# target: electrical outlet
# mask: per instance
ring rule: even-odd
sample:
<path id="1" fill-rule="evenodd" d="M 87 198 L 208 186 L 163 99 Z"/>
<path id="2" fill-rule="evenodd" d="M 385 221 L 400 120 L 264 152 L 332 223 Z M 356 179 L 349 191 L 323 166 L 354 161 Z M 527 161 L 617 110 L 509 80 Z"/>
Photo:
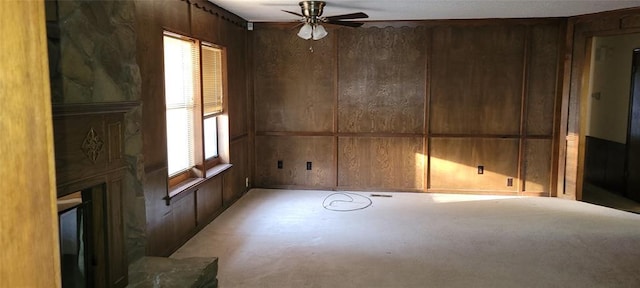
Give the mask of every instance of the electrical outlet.
<path id="1" fill-rule="evenodd" d="M 277 163 L 277 168 L 279 169 L 283 169 L 283 162 L 282 160 L 278 160 Z"/>
<path id="2" fill-rule="evenodd" d="M 245 179 L 245 187 L 248 188 L 249 186 L 249 179 L 247 176 Z"/>
<path id="3" fill-rule="evenodd" d="M 484 174 L 484 167 L 483 165 L 479 165 L 478 167 L 477 165 L 477 174 Z"/>
<path id="4" fill-rule="evenodd" d="M 513 178 L 509 177 L 508 179 L 507 177 L 507 187 L 512 187 L 513 185 Z"/>
<path id="5" fill-rule="evenodd" d="M 307 162 L 306 165 L 306 170 L 312 170 L 312 162 Z"/>

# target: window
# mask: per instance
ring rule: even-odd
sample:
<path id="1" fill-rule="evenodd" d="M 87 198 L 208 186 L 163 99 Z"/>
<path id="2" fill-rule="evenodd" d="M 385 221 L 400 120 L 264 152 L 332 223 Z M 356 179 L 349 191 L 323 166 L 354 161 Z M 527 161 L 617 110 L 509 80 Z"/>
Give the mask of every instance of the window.
<path id="1" fill-rule="evenodd" d="M 218 156 L 217 141 L 217 121 L 216 116 L 223 111 L 222 100 L 223 93 L 222 60 L 222 50 L 205 43 L 201 45 L 202 57 L 202 63 L 203 81 L 202 90 L 203 94 L 204 132 L 205 159 L 210 159 Z"/>
<path id="2" fill-rule="evenodd" d="M 165 35 L 164 39 L 165 93 L 167 132 L 168 172 L 170 176 L 187 170 L 195 166 L 194 151 L 194 129 L 193 125 L 196 95 L 198 84 L 198 69 L 196 69 L 198 56 L 196 43 L 191 40 Z"/>
<path id="3" fill-rule="evenodd" d="M 168 172 L 171 186 L 190 178 L 202 177 L 206 169 L 218 163 L 218 117 L 223 111 L 223 63 L 224 51 L 221 47 L 165 31 L 163 40 L 164 48 L 165 91 Z"/>

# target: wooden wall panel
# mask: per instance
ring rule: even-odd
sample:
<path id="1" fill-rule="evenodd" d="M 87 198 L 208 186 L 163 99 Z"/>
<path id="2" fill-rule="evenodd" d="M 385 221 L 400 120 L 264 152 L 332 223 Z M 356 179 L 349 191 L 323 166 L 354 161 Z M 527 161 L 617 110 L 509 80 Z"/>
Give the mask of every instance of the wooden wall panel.
<path id="1" fill-rule="evenodd" d="M 427 39 L 424 29 L 416 28 L 396 28 L 389 27 L 382 29 L 377 28 L 340 30 L 339 41 L 339 101 L 338 111 L 340 132 L 375 132 L 398 133 L 422 133 L 424 129 L 424 119 L 425 103 Z"/>
<path id="2" fill-rule="evenodd" d="M 170 223 L 170 217 L 167 218 L 171 211 L 171 207 L 166 205 L 166 202 L 162 199 L 166 196 L 167 186 L 167 168 L 163 168 L 146 174 L 145 193 L 147 230 L 146 230 L 148 242 L 146 251 L 148 255 L 166 255 L 168 250 L 166 247 L 172 238 L 172 233 Z"/>
<path id="3" fill-rule="evenodd" d="M 108 234 L 105 228 L 106 224 L 107 216 L 105 212 L 107 205 L 106 192 L 105 194 L 106 189 L 105 185 L 99 185 L 91 188 L 84 194 L 88 194 L 93 207 L 101 207 L 97 209 L 91 209 L 90 214 L 91 219 L 90 226 L 90 232 L 92 236 L 90 241 L 91 247 L 95 247 L 92 252 L 92 257 L 91 261 L 93 273 L 93 286 L 98 286 L 95 288 L 107 288 L 109 281 L 108 269 L 109 263 Z"/>
<path id="4" fill-rule="evenodd" d="M 228 111 L 229 119 L 230 138 L 233 139 L 248 134 L 248 119 L 249 117 L 247 109 L 248 102 L 247 97 L 247 78 L 246 59 L 248 54 L 246 44 L 247 33 L 244 28 L 229 24 L 224 26 L 228 28 L 223 31 L 228 31 L 227 33 L 235 35 L 235 41 L 226 41 L 227 47 L 227 70 L 228 74 L 227 79 L 228 84 L 227 99 L 228 103 L 226 107 Z"/>
<path id="5" fill-rule="evenodd" d="M 222 195 L 222 177 L 216 177 L 200 185 L 196 193 L 196 206 L 197 226 L 202 227 L 210 221 L 223 206 Z"/>
<path id="6" fill-rule="evenodd" d="M 610 191 L 618 192 L 622 192 L 626 190 L 625 164 L 626 160 L 627 148 L 625 144 L 594 137 L 587 136 L 585 146 L 584 173 L 584 182 L 599 186 Z"/>
<path id="7" fill-rule="evenodd" d="M 313 187 L 333 187 L 335 183 L 334 154 L 334 137 L 322 136 L 258 136 L 256 139 L 256 155 L 257 159 L 256 174 L 256 185 L 259 187 L 266 187 L 290 185 Z M 283 160 L 283 168 L 278 170 L 277 166 L 277 160 Z M 306 162 L 312 162 L 312 171 L 306 170 Z"/>
<path id="8" fill-rule="evenodd" d="M 163 81 L 164 77 L 163 54 L 163 25 L 156 9 L 160 9 L 162 1 L 136 1 L 136 31 L 145 31 L 145 34 L 137 34 L 136 50 L 141 79 L 141 93 L 143 114 L 142 118 L 144 162 L 145 170 L 154 170 L 166 165 L 166 140 L 166 128 L 164 124 L 158 125 L 165 122 L 164 86 Z"/>
<path id="9" fill-rule="evenodd" d="M 531 47 L 529 54 L 528 65 L 529 76 L 527 86 L 527 106 L 526 133 L 530 135 L 540 135 L 551 136 L 553 133 L 553 126 L 554 112 L 557 92 L 556 86 L 557 80 L 558 54 L 560 47 L 559 24 L 549 24 L 547 25 L 539 25 L 531 27 L 530 35 Z"/>
<path id="10" fill-rule="evenodd" d="M 249 160 L 248 149 L 249 151 L 248 137 L 243 138 L 231 143 L 230 156 L 233 165 L 232 169 L 224 174 L 224 184 L 223 197 L 224 205 L 230 205 L 247 191 L 246 183 L 246 179 L 249 178 Z"/>
<path id="11" fill-rule="evenodd" d="M 522 88 L 523 62 L 526 28 L 520 25 L 484 25 L 482 26 L 446 26 L 433 28 L 433 48 L 431 72 L 431 132 L 439 134 L 478 134 L 519 135 Z"/>
<path id="12" fill-rule="evenodd" d="M 211 43 L 218 44 L 220 37 L 220 31 L 221 21 L 212 13 L 208 11 L 191 6 L 191 32 L 192 36 L 201 40 L 207 41 Z"/>
<path id="13" fill-rule="evenodd" d="M 255 114 L 256 131 L 295 131 L 328 132 L 333 131 L 336 64 L 334 54 L 335 33 L 329 30 L 329 35 L 321 41 L 305 41 L 298 37 L 293 29 L 268 29 L 260 30 L 256 27 L 259 32 L 255 33 L 254 44 L 255 69 L 254 88 L 256 108 Z M 309 51 L 309 45 L 313 45 L 313 52 Z"/>
<path id="14" fill-rule="evenodd" d="M 620 28 L 623 29 L 640 28 L 640 15 L 635 14 L 637 15 L 627 15 L 620 17 Z"/>
<path id="15" fill-rule="evenodd" d="M 241 39 L 241 36 L 246 36 L 247 30 L 247 26 L 246 22 L 238 17 L 227 12 L 222 12 L 221 10 L 217 9 L 218 10 L 213 12 L 218 16 L 221 21 L 219 21 L 220 26 L 218 38 L 220 42 L 220 45 L 231 46 L 246 40 L 247 39 Z M 210 4 L 209 0 L 196 0 L 198 1 Z"/>
<path id="16" fill-rule="evenodd" d="M 188 35 L 190 35 L 191 29 L 190 12 L 191 6 L 188 1 L 168 0 L 162 0 L 158 1 L 153 1 L 157 6 L 153 9 L 159 12 L 159 18 L 162 22 L 163 26 L 173 32 Z M 143 0 L 136 2 L 145 2 Z M 162 38 L 162 35 L 158 36 Z"/>
<path id="17" fill-rule="evenodd" d="M 551 149 L 552 149 L 552 139 L 530 139 L 525 141 L 524 166 L 523 172 L 524 184 L 523 190 L 525 194 L 530 194 L 544 196 L 550 196 L 550 178 L 551 174 L 549 173 L 551 165 L 552 157 Z"/>
<path id="18" fill-rule="evenodd" d="M 424 186 L 425 157 L 423 153 L 424 138 L 418 137 L 338 137 L 338 157 L 339 161 L 338 168 L 338 184 L 339 188 L 368 189 L 417 189 L 422 190 Z"/>
<path id="19" fill-rule="evenodd" d="M 452 191 L 459 190 L 466 190 L 478 192 L 517 192 L 518 186 L 517 176 L 518 172 L 518 155 L 519 139 L 461 138 L 431 138 L 430 183 L 431 189 Z M 513 187 L 507 187 L 507 178 L 513 178 Z M 478 174 L 478 166 L 484 166 L 484 174 Z"/>
<path id="20" fill-rule="evenodd" d="M 170 14 L 171 8 L 179 10 L 175 15 L 181 15 L 180 11 L 186 11 L 187 16 L 189 7 L 185 2 L 165 0 L 167 1 L 136 1 L 136 31 L 145 31 L 145 33 L 137 33 L 137 60 L 140 68 L 141 82 L 143 145 L 144 156 L 145 178 L 144 190 L 147 228 L 146 233 L 147 241 L 146 254 L 156 256 L 167 256 L 170 252 L 174 237 L 171 207 L 166 205 L 164 198 L 167 194 L 166 140 L 164 88 L 163 43 L 163 30 L 170 27 L 172 31 L 179 31 L 176 27 L 169 26 L 171 22 L 181 22 L 173 19 L 174 15 L 168 15 L 169 18 L 164 18 L 163 14 Z"/>
<path id="21" fill-rule="evenodd" d="M 171 252 L 176 249 L 190 237 L 195 231 L 197 218 L 196 217 L 196 210 L 195 193 L 189 192 L 179 199 L 171 202 L 172 210 L 172 215 L 173 233 L 174 241 L 167 243 L 167 246 Z"/>
<path id="22" fill-rule="evenodd" d="M 109 226 L 107 231 L 108 237 L 108 250 L 109 256 L 108 265 L 109 283 L 111 287 L 126 287 L 128 279 L 128 262 L 125 245 L 125 231 L 123 215 L 123 179 L 114 179 L 109 181 L 108 190 L 105 195 L 107 199 L 107 222 Z"/>

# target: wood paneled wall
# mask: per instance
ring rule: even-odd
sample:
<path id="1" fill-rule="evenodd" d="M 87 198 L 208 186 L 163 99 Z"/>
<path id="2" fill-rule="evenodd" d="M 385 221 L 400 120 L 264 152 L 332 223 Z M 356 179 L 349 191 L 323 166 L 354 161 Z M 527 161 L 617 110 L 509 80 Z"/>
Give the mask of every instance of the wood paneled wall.
<path id="1" fill-rule="evenodd" d="M 336 85 L 335 76 L 336 60 L 333 53 L 337 42 L 333 32 L 322 41 L 313 43 L 314 53 L 309 52 L 309 42 L 301 41 L 290 29 L 274 29 L 254 32 L 255 70 L 254 75 L 255 89 L 254 93 L 261 96 L 255 99 L 256 131 L 291 132 L 332 132 L 334 128 L 334 102 Z"/>
<path id="2" fill-rule="evenodd" d="M 520 130 L 520 122 L 521 104 L 525 58 L 526 27 L 522 25 L 488 25 L 470 27 L 460 26 L 438 27 L 433 30 L 432 45 L 431 70 L 430 131 L 435 134 L 490 135 L 518 135 Z"/>
<path id="3" fill-rule="evenodd" d="M 626 188 L 625 166 L 626 158 L 626 152 L 627 148 L 625 144 L 595 137 L 587 136 L 585 145 L 584 174 L 584 183 L 589 183 L 606 189 L 610 191 L 622 194 Z"/>
<path id="4" fill-rule="evenodd" d="M 424 121 L 426 80 L 426 58 L 427 34 L 420 28 L 374 28 L 365 29 L 347 29 L 339 31 L 338 68 L 338 124 L 338 132 L 351 133 L 391 133 L 395 134 L 408 133 L 419 134 L 423 133 L 425 125 Z"/>
<path id="5" fill-rule="evenodd" d="M 566 24 L 562 19 L 538 20 L 483 20 L 461 21 L 371 22 L 358 29 L 332 27 L 327 37 L 319 41 L 306 41 L 298 38 L 293 30 L 285 24 L 259 23 L 252 34 L 255 76 L 254 84 L 256 139 L 255 186 L 364 190 L 416 191 L 446 191 L 538 195 L 552 196 L 552 146 L 557 124 L 555 111 L 560 82 L 558 72 Z M 312 171 L 305 170 L 305 162 L 314 162 Z M 478 166 L 484 166 L 484 174 L 478 174 Z M 281 170 L 276 166 L 279 160 L 285 164 Z"/>
<path id="6" fill-rule="evenodd" d="M 250 177 L 249 154 L 249 123 L 250 115 L 247 84 L 249 74 L 246 69 L 248 45 L 246 21 L 204 0 L 169 0 L 151 1 L 141 0 L 136 2 L 136 31 L 144 31 L 137 34 L 137 49 L 142 81 L 143 123 L 145 178 L 145 191 L 147 222 L 148 255 L 167 256 L 177 248 L 215 216 L 241 196 L 246 191 L 245 179 Z M 176 196 L 168 206 L 164 199 L 167 194 L 166 139 L 164 95 L 163 54 L 162 43 L 164 29 L 223 46 L 227 52 L 227 89 L 224 101 L 225 112 L 220 122 L 228 126 L 228 133 L 219 136 L 230 142 L 220 149 L 225 150 L 224 161 L 234 165 L 231 170 Z"/>
<path id="7" fill-rule="evenodd" d="M 377 189 L 420 190 L 424 187 L 425 158 L 423 155 L 424 139 L 420 137 L 354 137 L 339 137 L 338 184 L 345 189 Z"/>

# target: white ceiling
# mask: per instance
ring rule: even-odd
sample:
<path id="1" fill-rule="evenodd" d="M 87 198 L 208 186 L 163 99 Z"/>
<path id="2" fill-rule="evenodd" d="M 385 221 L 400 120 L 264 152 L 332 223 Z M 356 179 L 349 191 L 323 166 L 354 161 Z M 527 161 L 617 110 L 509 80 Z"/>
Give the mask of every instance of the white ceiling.
<path id="1" fill-rule="evenodd" d="M 371 17 L 367 20 L 418 20 L 441 19 L 509 18 L 554 17 L 572 16 L 619 9 L 640 6 L 640 0 L 365 0 L 328 0 L 322 16 L 329 16 L 357 12 L 365 12 Z M 299 0 L 208 0 L 226 9 L 251 22 L 283 22 L 297 20 L 296 16 L 285 13 L 280 10 L 287 10 L 300 13 Z"/>

